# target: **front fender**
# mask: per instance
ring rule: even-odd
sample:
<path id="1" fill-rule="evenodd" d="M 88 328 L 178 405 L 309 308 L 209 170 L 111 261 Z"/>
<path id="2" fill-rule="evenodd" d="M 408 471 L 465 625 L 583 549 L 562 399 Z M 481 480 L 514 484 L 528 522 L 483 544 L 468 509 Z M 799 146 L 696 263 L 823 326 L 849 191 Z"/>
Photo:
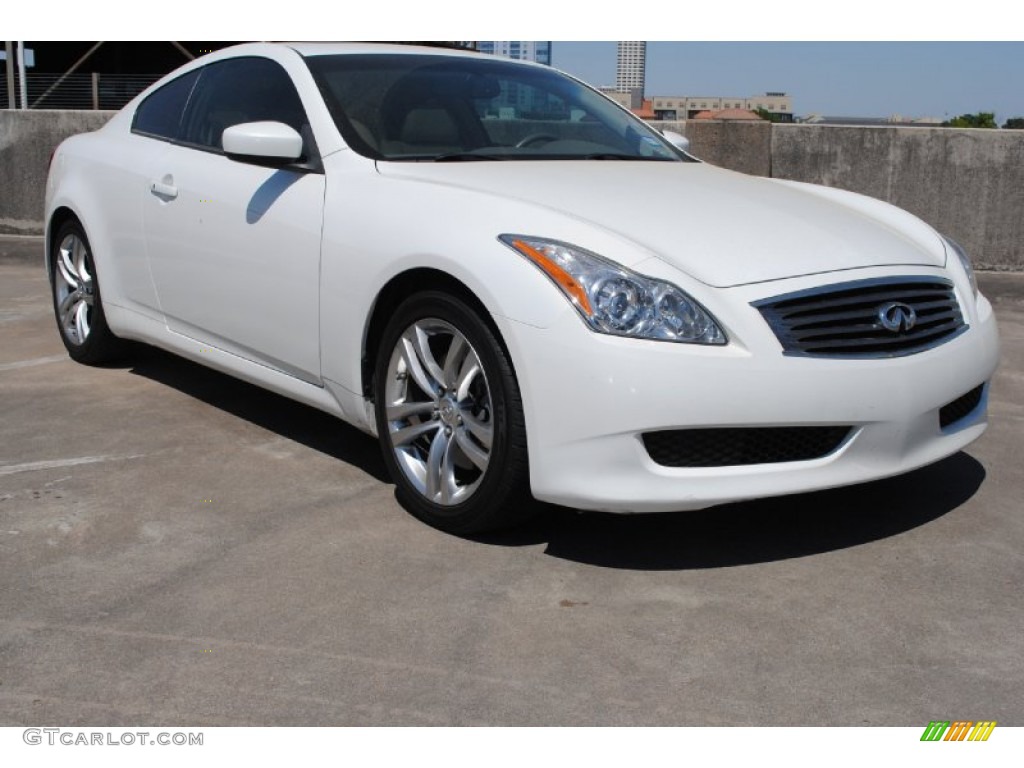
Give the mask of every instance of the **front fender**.
<path id="1" fill-rule="evenodd" d="M 382 176 L 374 170 L 372 161 L 360 159 L 347 152 L 341 169 L 328 168 L 321 273 L 321 299 L 322 369 L 324 377 L 355 393 L 361 392 L 363 342 L 378 294 L 395 277 L 413 269 L 427 268 L 447 274 L 465 285 L 494 317 L 546 329 L 574 310 L 543 273 L 496 238 L 503 233 L 536 234 L 573 242 L 592 243 L 603 234 L 590 225 L 524 202 L 505 200 L 496 206 L 493 199 L 463 188 L 430 186 L 417 181 Z"/>

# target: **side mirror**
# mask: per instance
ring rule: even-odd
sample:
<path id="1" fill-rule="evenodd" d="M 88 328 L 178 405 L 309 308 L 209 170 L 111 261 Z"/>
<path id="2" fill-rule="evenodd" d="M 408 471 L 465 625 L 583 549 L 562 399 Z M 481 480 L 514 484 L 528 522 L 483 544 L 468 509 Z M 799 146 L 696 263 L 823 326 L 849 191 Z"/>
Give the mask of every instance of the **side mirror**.
<path id="1" fill-rule="evenodd" d="M 302 155 L 303 141 L 299 133 L 292 128 L 280 122 L 262 121 L 234 125 L 224 130 L 222 136 L 222 145 L 225 153 L 232 159 L 257 163 L 268 162 L 283 164 L 299 160 Z"/>
<path id="2" fill-rule="evenodd" d="M 690 142 L 688 138 L 683 135 L 673 131 L 666 130 L 662 132 L 664 137 L 670 143 L 678 149 L 688 154 L 690 150 Z"/>

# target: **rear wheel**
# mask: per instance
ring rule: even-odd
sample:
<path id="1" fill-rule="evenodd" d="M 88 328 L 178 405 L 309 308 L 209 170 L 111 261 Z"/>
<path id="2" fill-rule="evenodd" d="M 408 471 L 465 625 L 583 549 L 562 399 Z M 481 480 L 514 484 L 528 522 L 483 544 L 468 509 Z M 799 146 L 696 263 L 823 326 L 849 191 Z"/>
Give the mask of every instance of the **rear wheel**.
<path id="1" fill-rule="evenodd" d="M 414 295 L 399 307 L 383 333 L 377 358 L 375 393 L 377 427 L 384 456 L 404 507 L 429 524 L 452 533 L 467 534 L 506 527 L 524 519 L 533 507 L 528 491 L 528 467 L 523 412 L 518 386 L 508 355 L 494 333 L 471 306 L 449 294 L 431 291 Z"/>
<path id="2" fill-rule="evenodd" d="M 101 301 L 99 285 L 88 239 L 79 223 L 73 219 L 61 225 L 53 239 L 53 249 L 50 259 L 54 311 L 62 341 L 72 359 L 84 364 L 98 364 L 114 359 L 124 351 L 124 343 L 113 334 L 107 325 Z"/>

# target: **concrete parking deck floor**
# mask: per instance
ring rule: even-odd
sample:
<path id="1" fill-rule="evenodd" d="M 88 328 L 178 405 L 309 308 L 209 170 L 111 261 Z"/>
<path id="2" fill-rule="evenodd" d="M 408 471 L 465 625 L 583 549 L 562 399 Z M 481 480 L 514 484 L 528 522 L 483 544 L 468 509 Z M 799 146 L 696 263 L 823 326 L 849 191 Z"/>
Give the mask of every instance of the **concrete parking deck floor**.
<path id="1" fill-rule="evenodd" d="M 854 488 L 670 515 L 619 517 L 552 508 L 523 531 L 483 540 L 458 539 L 422 526 L 396 504 L 374 441 L 328 416 L 161 352 L 142 348 L 121 366 L 88 368 L 69 362 L 56 334 L 37 240 L 0 240 L 0 725 L 678 724 L 683 725 L 808 724 L 922 726 L 935 719 L 995 719 L 1002 725 L 1024 725 L 1024 513 L 1024 275 L 982 275 L 1001 322 L 1005 359 L 992 387 L 990 431 L 966 452 L 905 477 Z"/>

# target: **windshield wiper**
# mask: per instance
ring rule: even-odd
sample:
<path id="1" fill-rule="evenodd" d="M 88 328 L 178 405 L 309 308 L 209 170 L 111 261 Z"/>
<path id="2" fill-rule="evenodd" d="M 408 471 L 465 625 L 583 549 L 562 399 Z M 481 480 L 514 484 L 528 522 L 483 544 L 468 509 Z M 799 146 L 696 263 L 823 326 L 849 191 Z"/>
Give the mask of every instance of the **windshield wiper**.
<path id="1" fill-rule="evenodd" d="M 639 161 L 659 161 L 672 160 L 672 158 L 633 155 L 622 153 L 593 153 L 580 156 L 580 159 L 591 160 L 616 160 Z"/>
<path id="2" fill-rule="evenodd" d="M 392 162 L 454 162 L 469 161 L 502 160 L 510 159 L 505 155 L 490 154 L 477 152 L 465 152 L 460 151 L 440 154 L 414 154 L 386 156 L 382 159 Z"/>
<path id="3" fill-rule="evenodd" d="M 468 152 L 453 152 L 430 157 L 432 158 L 423 158 L 438 162 L 451 162 L 472 161 L 495 160 L 505 160 L 509 158 L 504 155 Z"/>

